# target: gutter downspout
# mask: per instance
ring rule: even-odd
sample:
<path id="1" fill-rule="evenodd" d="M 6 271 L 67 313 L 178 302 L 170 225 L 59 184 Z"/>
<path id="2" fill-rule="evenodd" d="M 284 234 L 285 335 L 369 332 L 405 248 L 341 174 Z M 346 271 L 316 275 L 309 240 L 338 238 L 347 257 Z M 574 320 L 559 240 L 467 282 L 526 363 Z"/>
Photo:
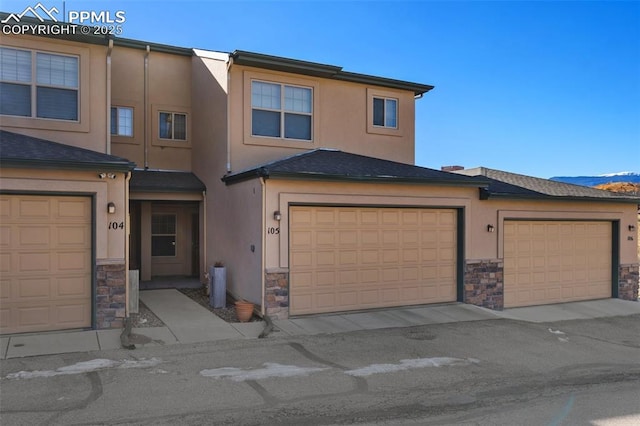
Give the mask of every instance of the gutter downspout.
<path id="1" fill-rule="evenodd" d="M 206 191 L 202 191 L 203 201 L 203 206 L 202 231 L 203 237 L 199 243 L 202 243 L 203 251 L 203 258 L 201 264 L 201 268 L 204 268 L 204 275 L 206 278 L 208 273 L 207 262 L 207 231 L 206 227 L 207 221 L 207 208 Z M 209 281 L 207 278 L 207 286 L 209 285 Z"/>
<path id="2" fill-rule="evenodd" d="M 113 48 L 113 39 L 109 39 L 108 43 L 106 61 L 106 116 L 107 114 L 106 121 L 107 124 L 106 129 L 106 148 L 105 150 L 106 154 L 111 154 L 111 56 Z"/>
<path id="3" fill-rule="evenodd" d="M 132 176 L 132 172 L 128 171 L 125 176 L 125 221 L 126 225 L 125 240 L 125 285 L 126 291 L 125 296 L 126 310 L 125 316 L 130 317 L 130 302 L 131 294 L 129 274 L 130 262 L 129 263 L 130 243 L 130 222 L 129 199 L 130 193 L 129 188 L 130 180 Z"/>
<path id="4" fill-rule="evenodd" d="M 149 127 L 152 120 L 149 116 L 149 103 L 148 99 L 149 95 L 149 61 L 150 47 L 151 46 L 147 45 L 144 60 L 144 169 L 146 170 L 149 168 L 148 157 L 149 135 L 150 137 Z"/>
<path id="5" fill-rule="evenodd" d="M 227 99 L 227 106 L 226 110 L 227 116 L 227 137 L 226 170 L 227 174 L 231 172 L 231 142 L 230 138 L 231 132 L 231 118 L 230 108 L 231 104 L 230 95 L 231 77 L 230 70 L 233 64 L 233 58 L 230 54 L 227 64 L 227 91 L 226 95 Z"/>
<path id="6" fill-rule="evenodd" d="M 266 231 L 266 185 L 264 176 L 259 178 L 261 186 L 261 192 L 262 190 L 261 198 L 262 206 L 261 213 L 262 217 L 261 220 L 262 224 L 261 225 L 262 229 L 261 236 L 261 300 L 261 316 L 266 316 L 265 295 L 265 284 L 266 262 L 266 237 L 265 239 Z"/>

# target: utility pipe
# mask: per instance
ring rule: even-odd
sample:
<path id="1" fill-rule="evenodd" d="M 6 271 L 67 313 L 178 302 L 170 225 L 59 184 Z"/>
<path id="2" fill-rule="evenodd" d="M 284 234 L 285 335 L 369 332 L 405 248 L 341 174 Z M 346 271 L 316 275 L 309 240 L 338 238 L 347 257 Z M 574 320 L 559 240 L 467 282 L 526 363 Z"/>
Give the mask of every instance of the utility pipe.
<path id="1" fill-rule="evenodd" d="M 233 64 L 233 57 L 229 54 L 229 59 L 227 63 L 227 86 L 226 90 L 227 106 L 226 110 L 227 116 L 227 138 L 226 145 L 227 149 L 226 156 L 226 172 L 230 173 L 232 169 L 231 166 L 231 126 L 231 113 L 230 109 L 231 105 L 230 93 L 231 81 L 231 75 L 230 70 Z"/>
<path id="2" fill-rule="evenodd" d="M 108 43 L 106 61 L 106 91 L 105 95 L 106 99 L 106 142 L 105 153 L 110 155 L 111 151 L 111 56 L 113 48 L 113 39 L 109 39 Z"/>
<path id="3" fill-rule="evenodd" d="M 148 79 L 149 71 L 149 62 L 150 46 L 147 44 L 144 60 L 144 129 L 144 169 L 147 170 L 149 166 L 148 157 L 149 136 L 150 136 L 149 128 L 150 124 L 153 120 L 149 116 L 149 103 L 148 99 L 149 95 L 149 77 Z"/>

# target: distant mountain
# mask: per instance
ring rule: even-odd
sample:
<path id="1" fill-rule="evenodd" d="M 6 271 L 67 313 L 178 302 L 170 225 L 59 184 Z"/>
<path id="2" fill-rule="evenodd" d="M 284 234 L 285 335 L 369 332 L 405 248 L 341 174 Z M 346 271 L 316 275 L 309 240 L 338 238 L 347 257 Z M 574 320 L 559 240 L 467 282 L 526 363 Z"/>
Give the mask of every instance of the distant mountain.
<path id="1" fill-rule="evenodd" d="M 640 173 L 632 172 L 621 172 L 619 173 L 614 173 L 596 176 L 583 176 L 569 177 L 567 176 L 551 177 L 550 180 L 573 184 L 584 186 L 592 187 L 594 186 L 608 183 L 621 182 L 640 183 Z"/>

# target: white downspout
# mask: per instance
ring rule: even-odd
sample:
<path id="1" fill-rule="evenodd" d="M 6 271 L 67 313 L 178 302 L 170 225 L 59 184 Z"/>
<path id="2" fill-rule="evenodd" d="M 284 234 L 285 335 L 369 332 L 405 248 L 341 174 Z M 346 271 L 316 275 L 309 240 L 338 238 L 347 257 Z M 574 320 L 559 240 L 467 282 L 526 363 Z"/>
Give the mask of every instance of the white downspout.
<path id="1" fill-rule="evenodd" d="M 202 231 L 203 237 L 199 243 L 202 243 L 203 249 L 203 258 L 201 264 L 201 268 L 204 268 L 204 275 L 206 278 L 208 273 L 207 262 L 207 230 L 206 226 L 207 222 L 207 208 L 206 191 L 202 191 L 203 201 L 203 210 Z M 209 285 L 208 282 L 210 280 L 207 280 L 207 286 Z"/>
<path id="2" fill-rule="evenodd" d="M 266 315 L 265 290 L 266 282 L 265 284 L 266 262 L 266 237 L 265 239 L 266 231 L 266 185 L 264 177 L 260 177 L 259 180 L 260 180 L 262 195 L 262 221 L 261 244 L 261 305 L 261 314 L 262 316 Z"/>
<path id="3" fill-rule="evenodd" d="M 108 46 L 106 60 L 106 121 L 107 125 L 106 132 L 106 146 L 105 153 L 110 155 L 111 151 L 111 56 L 113 48 L 113 41 L 111 38 L 108 42 Z"/>
<path id="4" fill-rule="evenodd" d="M 230 70 L 233 64 L 233 57 L 229 55 L 229 60 L 227 63 L 227 86 L 226 90 L 227 104 L 226 112 L 227 110 L 227 140 L 226 165 L 226 169 L 227 173 L 231 172 L 231 142 L 230 138 L 231 134 L 231 115 L 230 110 L 231 104 L 230 95 L 231 77 Z"/>
<path id="5" fill-rule="evenodd" d="M 151 46 L 147 45 L 144 60 L 144 169 L 147 170 L 149 166 L 148 159 L 148 150 L 150 133 L 149 130 L 150 122 L 154 121 L 149 117 L 149 104 L 148 100 L 149 94 L 149 77 L 148 79 L 149 71 L 149 61 L 150 47 Z"/>
<path id="6" fill-rule="evenodd" d="M 129 272 L 130 264 L 129 260 L 130 246 L 130 222 L 129 199 L 129 185 L 132 174 L 131 171 L 127 171 L 125 178 L 125 219 L 126 223 L 125 242 L 125 298 L 126 308 L 125 315 L 126 317 L 130 316 L 130 301 L 131 297 L 130 290 L 130 281 Z"/>

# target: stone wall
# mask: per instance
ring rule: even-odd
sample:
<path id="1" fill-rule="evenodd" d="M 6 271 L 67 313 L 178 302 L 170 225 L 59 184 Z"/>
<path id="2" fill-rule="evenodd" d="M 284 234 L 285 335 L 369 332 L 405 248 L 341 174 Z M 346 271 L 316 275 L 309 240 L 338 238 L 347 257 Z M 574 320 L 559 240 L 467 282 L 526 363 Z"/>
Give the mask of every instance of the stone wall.
<path id="1" fill-rule="evenodd" d="M 618 298 L 627 300 L 638 301 L 639 283 L 639 273 L 640 265 L 636 264 L 629 264 L 627 265 L 620 265 L 618 277 Z"/>
<path id="2" fill-rule="evenodd" d="M 126 274 L 124 262 L 112 262 L 106 261 L 97 263 L 96 270 L 96 329 L 105 329 L 122 328 L 124 324 L 124 320 L 126 313 Z"/>
<path id="3" fill-rule="evenodd" d="M 504 284 L 503 277 L 504 263 L 502 259 L 497 259 L 493 260 L 466 260 L 465 266 L 463 302 L 495 310 L 502 310 L 504 306 Z"/>
<path id="4" fill-rule="evenodd" d="M 265 311 L 267 315 L 273 319 L 286 319 L 289 315 L 289 272 L 265 272 Z"/>

